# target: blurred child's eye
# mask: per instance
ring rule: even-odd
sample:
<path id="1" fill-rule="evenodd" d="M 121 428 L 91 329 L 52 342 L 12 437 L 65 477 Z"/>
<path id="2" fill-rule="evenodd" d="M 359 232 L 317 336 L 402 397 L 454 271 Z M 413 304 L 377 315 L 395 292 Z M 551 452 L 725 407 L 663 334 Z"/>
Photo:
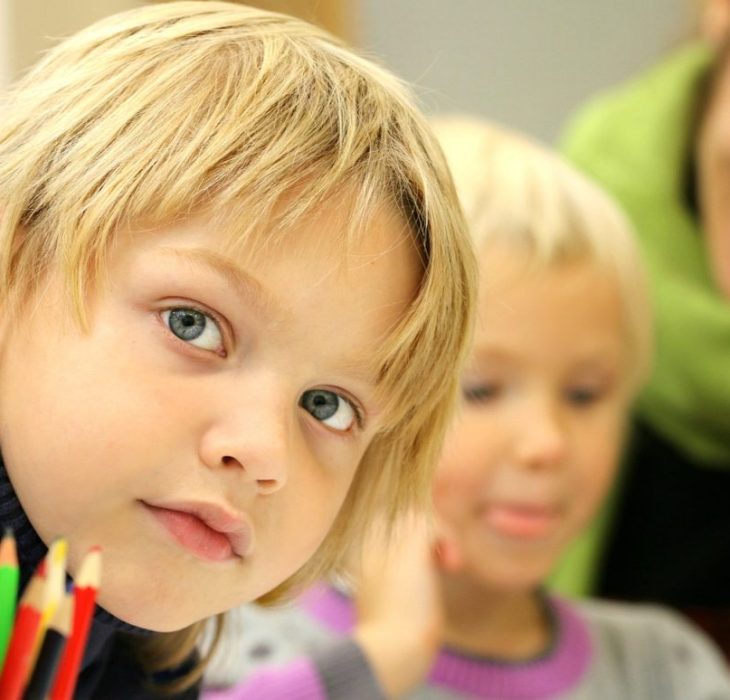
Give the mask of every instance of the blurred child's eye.
<path id="1" fill-rule="evenodd" d="M 462 388 L 462 394 L 465 401 L 469 403 L 485 403 L 498 397 L 500 393 L 500 386 L 497 384 L 482 384 L 480 385 L 467 385 Z"/>
<path id="2" fill-rule="evenodd" d="M 334 430 L 345 432 L 349 430 L 355 422 L 359 422 L 359 414 L 352 403 L 335 392 L 322 389 L 304 391 L 298 404 L 316 419 Z"/>
<path id="3" fill-rule="evenodd" d="M 591 387 L 575 387 L 567 390 L 567 398 L 570 403 L 577 406 L 588 406 L 599 400 L 603 394 L 601 390 Z"/>
<path id="4" fill-rule="evenodd" d="M 178 307 L 163 311 L 161 317 L 171 332 L 180 339 L 194 346 L 207 350 L 216 351 L 222 347 L 222 335 L 218 323 L 210 316 L 194 308 Z"/>

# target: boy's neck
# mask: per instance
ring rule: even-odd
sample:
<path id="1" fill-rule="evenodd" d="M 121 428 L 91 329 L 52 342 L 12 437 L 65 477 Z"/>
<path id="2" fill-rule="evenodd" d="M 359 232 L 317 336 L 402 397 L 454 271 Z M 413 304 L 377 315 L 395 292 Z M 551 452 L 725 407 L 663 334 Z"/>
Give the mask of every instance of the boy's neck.
<path id="1" fill-rule="evenodd" d="M 444 641 L 446 646 L 460 652 L 507 661 L 523 661 L 541 656 L 552 647 L 554 630 L 550 614 L 540 593 L 536 591 L 526 591 L 510 592 L 487 588 L 464 576 L 442 576 L 445 610 L 445 622 Z"/>

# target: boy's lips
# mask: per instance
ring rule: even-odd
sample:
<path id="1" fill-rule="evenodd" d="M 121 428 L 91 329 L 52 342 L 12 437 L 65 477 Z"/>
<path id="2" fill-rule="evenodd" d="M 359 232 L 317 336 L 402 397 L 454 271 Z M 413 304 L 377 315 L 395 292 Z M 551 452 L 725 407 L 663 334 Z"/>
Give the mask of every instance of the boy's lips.
<path id="1" fill-rule="evenodd" d="M 559 521 L 560 509 L 555 506 L 529 504 L 514 502 L 494 502 L 485 506 L 482 516 L 489 526 L 497 532 L 508 537 L 525 540 L 541 539 L 549 535 Z"/>
<path id="2" fill-rule="evenodd" d="M 174 502 L 156 502 L 140 501 L 146 510 L 158 521 L 179 544 L 200 558 L 210 561 L 223 561 L 235 558 L 243 558 L 250 553 L 252 542 L 252 530 L 245 518 L 239 513 L 209 502 L 194 501 Z"/>

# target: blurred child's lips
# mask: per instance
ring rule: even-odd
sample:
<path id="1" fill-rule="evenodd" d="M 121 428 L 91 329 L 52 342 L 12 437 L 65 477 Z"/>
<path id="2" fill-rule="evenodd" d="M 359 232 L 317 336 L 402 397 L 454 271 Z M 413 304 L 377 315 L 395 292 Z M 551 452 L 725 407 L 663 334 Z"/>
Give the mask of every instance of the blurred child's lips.
<path id="1" fill-rule="evenodd" d="M 251 528 L 240 515 L 214 504 L 201 502 L 153 503 L 142 501 L 143 506 L 168 532 L 181 545 L 200 558 L 210 561 L 223 561 L 244 557 L 250 552 L 252 541 Z"/>
<path id="2" fill-rule="evenodd" d="M 500 534 L 519 539 L 539 539 L 548 536 L 558 523 L 560 511 L 557 507 L 505 502 L 503 503 L 492 503 L 486 506 L 483 512 L 483 516 L 489 526 Z"/>

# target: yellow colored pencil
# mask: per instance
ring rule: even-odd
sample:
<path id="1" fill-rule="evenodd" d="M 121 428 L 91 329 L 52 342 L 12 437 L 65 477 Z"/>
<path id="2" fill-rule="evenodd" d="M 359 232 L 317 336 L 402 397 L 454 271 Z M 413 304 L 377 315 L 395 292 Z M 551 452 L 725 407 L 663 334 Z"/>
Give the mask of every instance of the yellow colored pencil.
<path id="1" fill-rule="evenodd" d="M 41 619 L 32 654 L 32 663 L 34 664 L 42 643 L 47 628 L 65 594 L 65 566 L 68 548 L 67 540 L 59 538 L 52 543 L 46 556 L 46 579 L 43 594 Z"/>

